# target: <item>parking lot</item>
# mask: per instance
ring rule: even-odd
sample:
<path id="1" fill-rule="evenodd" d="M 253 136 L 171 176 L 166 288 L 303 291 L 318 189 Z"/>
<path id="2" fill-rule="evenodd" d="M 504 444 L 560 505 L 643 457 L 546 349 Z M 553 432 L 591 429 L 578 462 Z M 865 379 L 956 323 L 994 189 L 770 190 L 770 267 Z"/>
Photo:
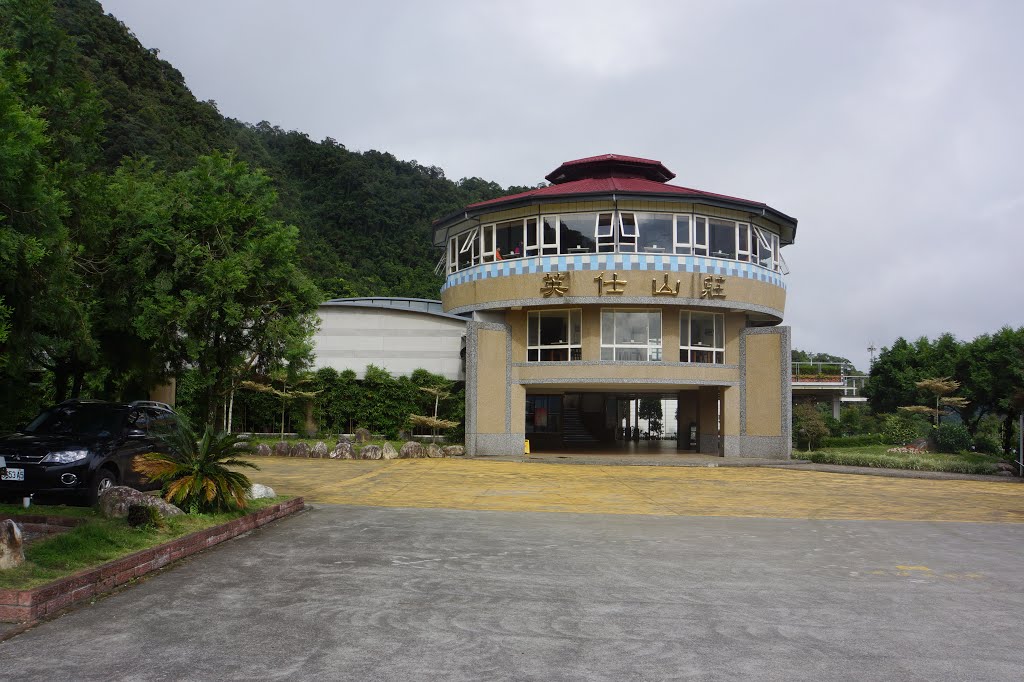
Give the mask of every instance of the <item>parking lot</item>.
<path id="1" fill-rule="evenodd" d="M 1020 549 L 1024 544 L 1021 487 L 1015 483 L 894 479 L 785 470 L 572 466 L 441 460 L 364 462 L 264 459 L 255 479 L 310 499 L 310 510 L 219 546 L 126 589 L 0 643 L 5 678 L 24 680 L 205 679 L 512 680 L 1006 680 L 1019 678 L 1024 656 L 1017 644 L 1024 597 L 1019 589 Z"/>

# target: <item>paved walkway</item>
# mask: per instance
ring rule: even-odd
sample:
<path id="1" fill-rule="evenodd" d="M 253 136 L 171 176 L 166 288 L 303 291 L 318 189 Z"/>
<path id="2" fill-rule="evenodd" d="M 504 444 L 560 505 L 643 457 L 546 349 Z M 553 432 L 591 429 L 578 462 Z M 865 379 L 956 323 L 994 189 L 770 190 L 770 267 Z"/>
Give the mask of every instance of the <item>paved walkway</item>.
<path id="1" fill-rule="evenodd" d="M 255 460 L 262 470 L 250 474 L 253 480 L 273 486 L 278 493 L 303 495 L 312 502 L 389 507 L 408 507 L 474 510 L 729 517 L 1024 523 L 1024 487 L 996 481 L 926 480 L 873 477 L 771 468 L 723 468 L 549 465 L 452 459 L 368 461 L 262 458 Z"/>

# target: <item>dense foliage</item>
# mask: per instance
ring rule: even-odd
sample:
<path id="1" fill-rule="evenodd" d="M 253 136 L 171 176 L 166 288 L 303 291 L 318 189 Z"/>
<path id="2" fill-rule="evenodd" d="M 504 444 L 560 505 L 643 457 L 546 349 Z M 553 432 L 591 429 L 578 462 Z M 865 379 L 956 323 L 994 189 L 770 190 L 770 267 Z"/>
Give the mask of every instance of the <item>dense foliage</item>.
<path id="1" fill-rule="evenodd" d="M 0 0 L 0 329 L 0 428 L 27 419 L 42 403 L 78 396 L 140 398 L 156 383 L 188 366 L 201 367 L 204 386 L 187 386 L 186 395 L 200 402 L 206 422 L 240 379 L 284 366 L 301 370 L 314 302 L 325 297 L 368 295 L 436 297 L 442 278 L 433 272 L 439 255 L 431 245 L 430 222 L 467 204 L 517 190 L 475 178 L 452 182 L 440 170 L 379 152 L 354 153 L 332 139 L 316 142 L 304 134 L 261 123 L 253 125 L 221 117 L 214 103 L 196 101 L 177 70 L 140 42 L 95 0 Z"/>
<path id="2" fill-rule="evenodd" d="M 883 348 L 871 371 L 865 390 L 875 413 L 890 413 L 903 406 L 935 404 L 935 396 L 917 384 L 936 377 L 950 377 L 960 384 L 955 394 L 967 402 L 962 406 L 950 405 L 947 409 L 958 417 L 973 438 L 983 433 L 982 425 L 988 416 L 1001 419 L 1000 450 L 1008 453 L 1014 444 L 1015 424 L 1023 406 L 1019 398 L 1024 394 L 1024 328 L 1005 327 L 992 334 L 984 334 L 970 341 L 961 342 L 950 334 L 943 335 L 933 341 L 923 337 L 912 343 L 900 338 L 890 347 Z"/>

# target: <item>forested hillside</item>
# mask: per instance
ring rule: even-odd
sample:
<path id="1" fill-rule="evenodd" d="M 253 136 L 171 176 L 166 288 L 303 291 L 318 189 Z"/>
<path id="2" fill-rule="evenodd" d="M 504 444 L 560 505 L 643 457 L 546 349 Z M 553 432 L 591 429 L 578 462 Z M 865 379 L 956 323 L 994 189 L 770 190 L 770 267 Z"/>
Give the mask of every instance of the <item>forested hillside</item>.
<path id="1" fill-rule="evenodd" d="M 436 297 L 442 280 L 433 270 L 439 254 L 430 244 L 430 221 L 469 203 L 504 193 L 498 185 L 477 179 L 450 182 L 442 172 L 377 151 L 355 153 L 334 140 L 316 141 L 262 122 L 256 126 L 222 117 L 213 103 L 196 101 L 178 71 L 147 48 L 94 0 L 0 0 L 0 428 L 21 422 L 47 403 L 80 396 L 130 399 L 146 396 L 152 387 L 191 368 L 198 379 L 190 384 L 196 414 L 209 421 L 221 400 L 241 380 L 300 370 L 307 364 L 317 303 L 328 297 L 366 295 Z"/>
<path id="2" fill-rule="evenodd" d="M 160 170 L 177 171 L 190 167 L 198 156 L 216 150 L 237 152 L 237 157 L 267 171 L 280 199 L 273 216 L 299 228 L 301 264 L 326 297 L 369 295 L 437 297 L 442 279 L 432 271 L 440 254 L 430 246 L 430 221 L 467 204 L 523 188 L 504 189 L 494 183 L 474 178 L 454 182 L 445 178 L 442 169 L 399 160 L 384 151 L 352 152 L 336 140 L 314 141 L 301 132 L 288 131 L 265 122 L 253 125 L 221 116 L 213 102 L 198 102 L 189 90 L 180 72 L 158 56 L 158 46 L 144 47 L 124 24 L 106 13 L 96 0 L 54 0 L 57 24 L 76 41 L 80 63 L 95 85 L 105 107 L 101 162 L 111 171 L 127 156 L 144 155 Z"/>

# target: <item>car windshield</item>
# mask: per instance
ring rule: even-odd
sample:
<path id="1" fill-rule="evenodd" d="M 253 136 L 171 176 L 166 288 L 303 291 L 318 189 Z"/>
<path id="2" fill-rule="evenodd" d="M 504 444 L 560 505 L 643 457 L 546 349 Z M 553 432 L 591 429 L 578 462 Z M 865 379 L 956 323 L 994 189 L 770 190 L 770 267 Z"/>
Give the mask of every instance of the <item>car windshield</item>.
<path id="1" fill-rule="evenodd" d="M 121 429 L 124 412 L 109 405 L 98 405 L 82 404 L 80 405 L 61 405 L 46 410 L 33 420 L 25 429 L 26 433 L 45 434 L 69 434 L 95 436 L 110 436 Z"/>

